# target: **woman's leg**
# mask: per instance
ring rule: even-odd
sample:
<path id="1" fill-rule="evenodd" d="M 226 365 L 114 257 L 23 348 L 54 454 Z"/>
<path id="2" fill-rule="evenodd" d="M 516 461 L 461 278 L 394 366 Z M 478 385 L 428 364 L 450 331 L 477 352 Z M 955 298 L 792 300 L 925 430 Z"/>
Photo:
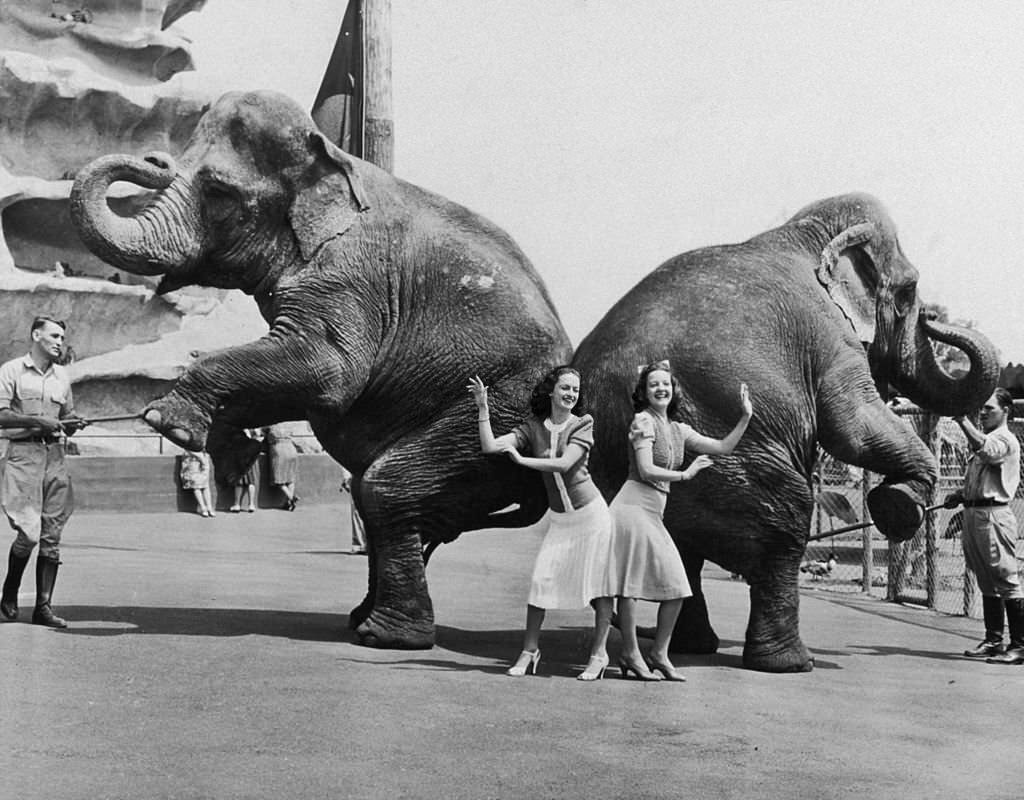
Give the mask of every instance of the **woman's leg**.
<path id="1" fill-rule="evenodd" d="M 592 602 L 595 613 L 595 623 L 593 640 L 590 657 L 607 658 L 607 640 L 609 635 L 614 601 L 612 597 L 594 598 Z"/>
<path id="2" fill-rule="evenodd" d="M 683 603 L 682 597 L 661 602 L 658 607 L 656 632 L 653 646 L 650 652 L 651 657 L 669 664 L 669 643 Z"/>
<path id="3" fill-rule="evenodd" d="M 256 509 L 256 486 L 252 484 L 247 485 L 248 497 L 248 510 L 253 513 Z"/>
<path id="4" fill-rule="evenodd" d="M 619 626 L 622 639 L 622 648 L 619 664 L 622 677 L 628 677 L 631 670 L 639 680 L 653 681 L 662 679 L 650 671 L 647 667 L 640 650 L 636 632 L 636 598 L 618 597 Z"/>
<path id="5" fill-rule="evenodd" d="M 633 663 L 642 659 L 636 632 L 636 598 L 620 597 L 616 599 L 620 633 L 622 639 L 621 660 Z"/>
<path id="6" fill-rule="evenodd" d="M 196 488 L 191 490 L 195 499 L 198 513 L 205 516 L 206 508 L 203 499 L 201 489 Z"/>
<path id="7" fill-rule="evenodd" d="M 199 490 L 203 505 L 205 508 L 209 516 L 214 516 L 215 512 L 211 500 L 211 494 L 208 487 L 205 487 Z"/>
<path id="8" fill-rule="evenodd" d="M 242 495 L 245 488 L 243 484 L 233 485 L 234 501 L 230 511 L 239 511 L 241 507 Z"/>
<path id="9" fill-rule="evenodd" d="M 526 626 L 522 651 L 513 665 L 507 670 L 507 674 L 515 676 L 522 676 L 532 669 L 533 673 L 536 674 L 536 668 L 539 661 L 539 639 L 540 631 L 545 615 L 545 609 L 528 604 Z"/>

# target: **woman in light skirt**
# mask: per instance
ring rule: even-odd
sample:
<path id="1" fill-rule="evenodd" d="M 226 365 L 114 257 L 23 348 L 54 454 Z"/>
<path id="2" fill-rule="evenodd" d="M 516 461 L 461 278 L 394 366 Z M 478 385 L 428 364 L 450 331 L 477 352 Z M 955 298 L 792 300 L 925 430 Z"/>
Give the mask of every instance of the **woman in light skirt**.
<path id="1" fill-rule="evenodd" d="M 619 626 L 623 641 L 619 667 L 624 678 L 631 674 L 640 680 L 666 680 L 685 681 L 669 660 L 668 645 L 684 599 L 692 594 L 678 550 L 662 520 L 671 483 L 690 480 L 712 463 L 709 455 L 732 453 L 747 428 L 753 412 L 746 383 L 740 386 L 741 417 L 731 432 L 720 440 L 701 435 L 688 425 L 676 420 L 682 389 L 667 360 L 642 367 L 633 395 L 635 415 L 628 434 L 630 441 L 628 478 L 610 505 L 613 527 L 607 591 L 618 597 Z M 645 662 L 636 636 L 636 599 L 659 602 L 655 640 Z M 685 470 L 679 470 L 687 448 L 699 454 Z"/>
<path id="2" fill-rule="evenodd" d="M 542 472 L 550 509 L 545 517 L 546 532 L 534 565 L 527 607 L 526 626 L 522 651 L 506 674 L 518 677 L 535 671 L 540 658 L 539 637 L 546 609 L 576 609 L 591 605 L 595 611 L 595 628 L 588 666 L 578 677 L 581 681 L 601 679 L 608 663 L 606 646 L 610 625 L 613 601 L 605 592 L 611 523 L 607 505 L 589 475 L 588 460 L 593 441 L 593 419 L 590 415 L 576 416 L 573 412 L 580 400 L 580 374 L 568 365 L 551 369 L 534 388 L 531 399 L 531 416 L 511 432 L 495 439 L 490 425 L 487 389 L 479 377 L 472 378 L 468 387 L 477 404 L 480 443 L 484 453 L 505 453 L 519 465 Z"/>

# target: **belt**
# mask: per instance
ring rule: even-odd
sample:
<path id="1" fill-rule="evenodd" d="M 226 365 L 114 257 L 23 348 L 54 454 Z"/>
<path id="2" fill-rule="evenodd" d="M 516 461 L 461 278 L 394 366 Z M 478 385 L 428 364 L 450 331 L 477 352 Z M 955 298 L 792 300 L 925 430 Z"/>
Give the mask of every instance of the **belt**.
<path id="1" fill-rule="evenodd" d="M 1008 506 L 1007 502 L 1000 501 L 993 499 L 980 499 L 978 500 L 965 500 L 963 503 L 964 507 L 968 508 L 977 507 L 997 507 Z"/>
<path id="2" fill-rule="evenodd" d="M 35 435 L 11 440 L 10 441 L 15 443 L 24 442 L 51 444 L 58 444 L 62 440 L 57 436 L 47 436 Z"/>

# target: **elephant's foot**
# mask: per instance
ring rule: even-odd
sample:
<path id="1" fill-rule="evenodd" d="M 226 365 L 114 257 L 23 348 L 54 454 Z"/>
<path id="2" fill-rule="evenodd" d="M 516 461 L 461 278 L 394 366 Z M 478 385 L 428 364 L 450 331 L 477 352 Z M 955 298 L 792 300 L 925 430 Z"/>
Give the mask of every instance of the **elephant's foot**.
<path id="1" fill-rule="evenodd" d="M 372 598 L 368 595 L 361 603 L 350 611 L 348 625 L 351 630 L 355 630 L 368 619 L 373 609 L 373 603 Z"/>
<path id="2" fill-rule="evenodd" d="M 899 542 L 908 540 L 914 536 L 924 519 L 924 505 L 917 493 L 906 484 L 887 484 L 883 483 L 869 492 L 867 500 L 868 508 L 875 526 L 889 540 Z"/>
<path id="3" fill-rule="evenodd" d="M 435 630 L 432 614 L 426 614 L 421 617 L 413 618 L 390 611 L 376 608 L 355 628 L 359 645 L 384 649 L 431 649 L 435 642 Z"/>
<path id="4" fill-rule="evenodd" d="M 176 397 L 172 394 L 155 401 L 147 407 L 143 414 L 144 421 L 174 444 L 192 451 L 202 450 L 205 446 L 209 424 L 209 420 L 192 405 Z"/>
<path id="5" fill-rule="evenodd" d="M 788 673 L 811 672 L 814 667 L 814 659 L 798 637 L 795 641 L 786 643 L 785 645 L 747 642 L 744 647 L 743 658 L 743 664 L 745 668 L 758 671 L 774 673 Z"/>

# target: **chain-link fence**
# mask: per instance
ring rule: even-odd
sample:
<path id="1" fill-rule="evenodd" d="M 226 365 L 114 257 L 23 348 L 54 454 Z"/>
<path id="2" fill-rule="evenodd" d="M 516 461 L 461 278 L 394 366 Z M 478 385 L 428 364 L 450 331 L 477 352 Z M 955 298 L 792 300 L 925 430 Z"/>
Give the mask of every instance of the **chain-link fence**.
<path id="1" fill-rule="evenodd" d="M 799 579 L 802 587 L 838 592 L 863 592 L 895 601 L 920 604 L 944 613 L 979 616 L 980 600 L 973 577 L 966 569 L 961 541 L 962 509 L 939 509 L 926 515 L 925 523 L 914 538 L 902 543 L 889 543 L 873 526 L 812 541 L 807 548 Z M 811 537 L 870 521 L 865 498 L 881 477 L 846 464 L 822 453 L 815 474 L 816 501 Z M 938 505 L 948 493 L 961 488 L 968 452 L 967 443 L 958 425 L 948 418 L 940 418 L 911 405 L 894 409 L 931 449 L 939 465 L 939 476 L 932 497 L 926 498 L 927 506 Z M 1024 402 L 1017 401 L 1010 429 L 1024 444 Z M 1011 504 L 1019 524 L 1024 524 L 1024 483 Z"/>

